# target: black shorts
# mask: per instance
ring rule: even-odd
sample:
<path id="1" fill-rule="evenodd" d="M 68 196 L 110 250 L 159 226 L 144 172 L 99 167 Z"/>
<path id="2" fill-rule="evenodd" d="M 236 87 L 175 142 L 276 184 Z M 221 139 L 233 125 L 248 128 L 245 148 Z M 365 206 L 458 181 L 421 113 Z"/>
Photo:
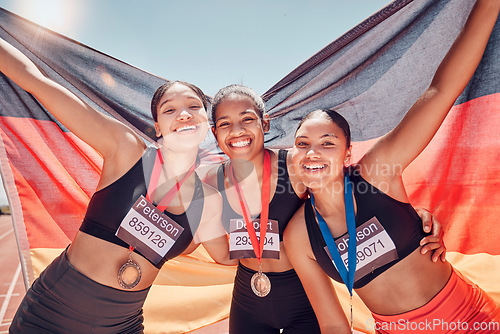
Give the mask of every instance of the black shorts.
<path id="1" fill-rule="evenodd" d="M 292 269 L 285 272 L 266 273 L 271 282 L 271 291 L 266 297 L 259 297 L 254 294 L 250 285 L 250 281 L 255 271 L 239 263 L 236 275 L 229 319 L 229 333 L 234 334 L 256 334 L 279 333 L 282 328 L 284 334 L 309 334 L 320 333 L 319 325 L 314 312 L 296 272 Z"/>
<path id="2" fill-rule="evenodd" d="M 73 268 L 68 261 L 65 251 L 48 266 L 34 282 L 27 292 L 16 313 L 9 329 L 9 333 L 96 333 L 143 333 L 144 328 L 143 321 L 142 308 L 149 289 L 138 291 L 124 291 L 100 284 L 86 277 Z"/>

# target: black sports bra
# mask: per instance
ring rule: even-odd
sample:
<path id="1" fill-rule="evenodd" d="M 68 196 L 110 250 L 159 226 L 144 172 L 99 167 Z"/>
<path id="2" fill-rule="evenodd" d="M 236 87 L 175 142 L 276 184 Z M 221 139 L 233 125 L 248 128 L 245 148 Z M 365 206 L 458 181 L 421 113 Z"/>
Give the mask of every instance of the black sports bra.
<path id="1" fill-rule="evenodd" d="M 127 244 L 116 236 L 115 233 L 132 206 L 140 196 L 146 194 L 155 158 L 157 148 L 148 148 L 136 164 L 120 178 L 108 186 L 94 193 L 89 203 L 80 231 L 120 246 L 128 248 Z M 202 214 L 204 202 L 203 185 L 195 172 L 195 190 L 191 203 L 184 213 L 177 215 L 164 211 L 167 215 L 184 228 L 178 239 L 159 263 L 154 264 L 158 269 L 168 260 L 179 255 L 189 246 L 198 227 Z M 139 251 L 135 251 L 142 255 Z"/>
<path id="2" fill-rule="evenodd" d="M 355 220 L 356 224 L 357 252 L 358 262 L 355 277 L 354 288 L 361 288 L 370 282 L 376 277 L 403 259 L 420 246 L 420 240 L 427 235 L 423 232 L 421 220 L 416 212 L 410 204 L 398 201 L 382 192 L 362 178 L 357 170 L 351 167 L 348 171 L 352 183 L 357 209 Z M 311 204 L 312 200 L 308 199 L 305 204 L 304 212 L 306 225 L 313 252 L 319 265 L 333 279 L 342 283 L 340 275 L 326 251 L 326 244 L 316 219 L 314 209 Z M 347 250 L 346 234 L 335 239 L 340 253 Z"/>
<path id="3" fill-rule="evenodd" d="M 284 150 L 279 150 L 278 155 L 278 179 L 276 189 L 273 197 L 269 205 L 269 219 L 273 219 L 278 221 L 280 242 L 283 240 L 283 232 L 289 221 L 304 201 L 296 195 L 291 184 L 287 168 L 287 157 L 288 151 Z M 222 222 L 225 229 L 228 233 L 229 232 L 230 219 L 239 219 L 243 217 L 235 212 L 228 201 L 226 195 L 224 183 L 225 173 L 225 165 L 224 164 L 219 167 L 217 174 L 217 187 L 222 196 L 223 200 Z M 256 218 L 260 217 L 260 214 L 256 217 Z"/>

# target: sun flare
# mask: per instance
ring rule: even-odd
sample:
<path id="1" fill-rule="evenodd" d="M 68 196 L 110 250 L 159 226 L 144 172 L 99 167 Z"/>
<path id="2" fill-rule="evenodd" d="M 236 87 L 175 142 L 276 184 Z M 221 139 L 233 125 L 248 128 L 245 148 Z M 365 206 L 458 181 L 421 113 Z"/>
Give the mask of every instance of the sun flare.
<path id="1" fill-rule="evenodd" d="M 66 34 L 75 28 L 78 17 L 79 8 L 77 8 L 78 2 L 74 1 L 56 0 L 46 0 L 42 1 L 36 0 L 16 0 L 16 9 L 25 18 L 52 30 L 64 34 Z"/>

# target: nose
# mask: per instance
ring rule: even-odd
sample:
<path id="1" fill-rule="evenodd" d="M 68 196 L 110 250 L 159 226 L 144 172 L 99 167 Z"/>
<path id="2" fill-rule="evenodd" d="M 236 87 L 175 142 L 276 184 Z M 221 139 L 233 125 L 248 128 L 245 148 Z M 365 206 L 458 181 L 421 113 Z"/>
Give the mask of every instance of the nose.
<path id="1" fill-rule="evenodd" d="M 179 115 L 178 115 L 177 119 L 180 120 L 187 120 L 192 118 L 193 117 L 192 114 L 187 111 L 183 109 Z"/>
<path id="2" fill-rule="evenodd" d="M 244 127 L 238 124 L 234 124 L 231 128 L 230 130 L 230 134 L 234 136 L 237 135 L 235 136 L 242 134 L 244 131 Z"/>
<path id="3" fill-rule="evenodd" d="M 319 157 L 319 153 L 318 150 L 317 150 L 313 147 L 312 147 L 306 152 L 306 156 L 310 158 Z"/>

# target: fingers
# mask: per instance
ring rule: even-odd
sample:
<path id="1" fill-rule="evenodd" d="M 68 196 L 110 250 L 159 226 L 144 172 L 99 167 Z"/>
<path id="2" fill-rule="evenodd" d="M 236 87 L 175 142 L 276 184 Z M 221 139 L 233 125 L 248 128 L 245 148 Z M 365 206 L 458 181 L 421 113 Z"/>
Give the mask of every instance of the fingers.
<path id="1" fill-rule="evenodd" d="M 421 239 L 420 244 L 422 246 L 433 243 L 438 244 L 440 245 L 442 240 L 441 240 L 442 238 L 440 236 L 430 235 Z M 435 246 L 433 249 L 436 248 Z"/>
<path id="2" fill-rule="evenodd" d="M 421 254 L 425 254 L 430 251 L 432 251 L 432 253 L 431 258 L 433 262 L 437 262 L 440 258 L 444 263 L 445 259 L 446 252 L 446 248 L 443 243 L 434 242 L 433 243 L 429 243 L 421 247 Z"/>
<path id="3" fill-rule="evenodd" d="M 417 208 L 415 209 L 420 218 L 421 218 L 424 232 L 428 233 L 432 232 L 433 233 L 425 237 L 420 241 L 421 250 L 421 254 L 425 254 L 430 251 L 432 251 L 431 258 L 433 262 L 437 262 L 440 258 L 444 263 L 446 260 L 446 248 L 443 240 L 444 232 L 442 226 L 435 216 L 434 216 L 427 210 L 423 208 Z"/>
<path id="4" fill-rule="evenodd" d="M 429 211 L 423 208 L 415 208 L 416 211 L 420 218 L 421 218 L 424 232 L 427 233 L 431 232 L 433 223 L 433 217 Z"/>
<path id="5" fill-rule="evenodd" d="M 434 236 L 440 239 L 443 237 L 443 231 L 441 223 L 438 221 L 436 217 L 432 215 L 429 211 L 423 208 L 417 208 L 415 209 L 420 218 L 421 218 L 424 232 L 428 233 L 432 232 L 432 236 Z M 436 241 L 438 240 L 432 239 L 430 239 Z"/>
<path id="6" fill-rule="evenodd" d="M 437 249 L 442 246 L 442 244 L 440 240 L 435 241 L 431 241 L 428 239 L 424 238 L 420 241 L 421 249 L 421 253 L 424 254 L 428 252 L 429 251 Z"/>
<path id="7" fill-rule="evenodd" d="M 435 250 L 434 251 L 431 258 L 433 262 L 437 262 L 440 258 L 442 262 L 446 262 L 445 254 L 446 256 L 446 248 L 443 243 L 443 245 Z"/>
<path id="8" fill-rule="evenodd" d="M 442 239 L 432 235 L 423 238 L 420 242 L 421 248 L 421 254 L 425 254 L 430 251 L 432 251 L 431 258 L 433 262 L 437 262 L 440 258 L 444 263 L 446 260 L 446 248 Z"/>
<path id="9" fill-rule="evenodd" d="M 437 219 L 435 216 L 431 215 L 432 217 L 432 235 L 442 239 L 444 232 L 441 224 Z"/>
<path id="10" fill-rule="evenodd" d="M 435 242 L 439 243 L 440 247 L 436 248 L 433 252 L 432 257 L 432 261 L 437 262 L 440 258 L 442 262 L 446 262 L 446 247 L 444 243 L 444 232 L 442 224 L 439 222 L 435 216 L 431 215 L 432 217 L 432 235 L 428 237 L 431 242 Z"/>
<path id="11" fill-rule="evenodd" d="M 446 262 L 446 247 L 444 247 L 444 249 L 440 256 L 440 258 L 442 262 Z"/>

